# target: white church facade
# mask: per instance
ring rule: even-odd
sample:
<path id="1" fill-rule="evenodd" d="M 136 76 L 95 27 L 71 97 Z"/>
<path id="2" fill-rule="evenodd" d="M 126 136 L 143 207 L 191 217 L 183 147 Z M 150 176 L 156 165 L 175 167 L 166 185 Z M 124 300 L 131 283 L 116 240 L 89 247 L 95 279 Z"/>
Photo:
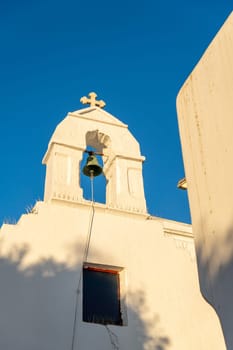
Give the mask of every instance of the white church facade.
<path id="1" fill-rule="evenodd" d="M 0 321 L 0 348 L 14 350 L 107 350 L 112 349 L 129 350 L 222 350 L 226 349 L 219 320 L 214 310 L 203 298 L 200 291 L 192 229 L 190 225 L 152 216 L 147 211 L 143 185 L 142 166 L 144 159 L 140 152 L 140 146 L 125 124 L 101 108 L 91 94 L 90 98 L 91 106 L 68 114 L 56 128 L 51 138 L 43 162 L 46 166 L 45 192 L 43 201 L 37 202 L 31 213 L 23 214 L 16 225 L 3 224 L 0 231 L 0 272 L 1 276 Z M 103 155 L 103 174 L 106 179 L 106 204 L 85 200 L 80 184 L 81 161 L 88 146 Z"/>

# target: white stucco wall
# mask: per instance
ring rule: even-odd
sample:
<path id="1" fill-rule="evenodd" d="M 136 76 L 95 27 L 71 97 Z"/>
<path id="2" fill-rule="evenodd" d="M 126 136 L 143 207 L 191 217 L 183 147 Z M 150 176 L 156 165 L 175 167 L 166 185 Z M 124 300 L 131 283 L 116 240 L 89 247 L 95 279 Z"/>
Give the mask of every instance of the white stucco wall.
<path id="1" fill-rule="evenodd" d="M 232 277 L 233 273 L 233 207 L 232 203 L 233 193 L 232 179 L 233 175 L 233 167 L 232 163 L 233 153 L 232 135 L 233 131 L 233 13 L 232 13 L 209 46 L 199 62 L 184 84 L 178 95 L 177 102 L 178 117 L 188 191 L 196 249 L 201 290 L 204 296 L 214 307 L 220 318 L 228 349 L 233 349 L 233 334 L 232 330 L 233 318 L 233 305 L 232 301 L 233 289 Z"/>
<path id="2" fill-rule="evenodd" d="M 199 291 L 194 249 L 190 226 L 143 215 L 138 215 L 106 209 L 104 205 L 96 205 L 88 261 L 94 263 L 120 266 L 124 267 L 124 289 L 128 322 L 127 326 L 112 326 L 108 327 L 117 335 L 120 349 L 167 349 L 178 350 L 185 349 L 215 350 L 225 349 L 218 320 L 214 312 L 202 298 Z M 62 201 L 51 203 L 37 202 L 34 213 L 23 216 L 16 226 L 4 225 L 1 230 L 1 265 L 0 332 L 0 347 L 21 350 L 56 350 L 70 349 L 71 343 L 76 292 L 87 234 L 91 209 L 91 205 L 77 204 L 73 206 Z M 80 293 L 79 302 L 76 348 L 81 350 L 98 349 L 106 350 L 112 348 L 105 326 L 82 323 L 82 297 Z"/>

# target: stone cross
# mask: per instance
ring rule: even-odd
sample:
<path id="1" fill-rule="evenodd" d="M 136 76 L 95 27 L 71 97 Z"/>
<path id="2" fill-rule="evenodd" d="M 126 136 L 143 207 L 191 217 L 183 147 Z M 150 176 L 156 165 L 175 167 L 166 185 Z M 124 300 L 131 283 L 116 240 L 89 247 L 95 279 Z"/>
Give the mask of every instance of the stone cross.
<path id="1" fill-rule="evenodd" d="M 84 96 L 80 99 L 80 102 L 83 104 L 90 104 L 91 107 L 96 106 L 101 107 L 99 108 L 103 108 L 106 104 L 103 100 L 98 101 L 96 100 L 97 94 L 95 92 L 91 92 L 88 94 L 89 98 L 88 98 Z"/>

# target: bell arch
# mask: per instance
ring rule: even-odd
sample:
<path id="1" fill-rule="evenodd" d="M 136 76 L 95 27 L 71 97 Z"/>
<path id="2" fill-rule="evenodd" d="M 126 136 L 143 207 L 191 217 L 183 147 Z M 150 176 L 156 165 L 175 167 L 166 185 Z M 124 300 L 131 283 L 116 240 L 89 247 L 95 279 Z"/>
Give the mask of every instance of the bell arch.
<path id="1" fill-rule="evenodd" d="M 106 207 L 142 213 L 146 213 L 146 203 L 144 195 L 144 190 L 142 172 L 142 164 L 145 158 L 141 156 L 139 144 L 129 131 L 126 125 L 105 111 L 97 107 L 91 107 L 70 113 L 67 116 L 57 127 L 51 139 L 46 153 L 43 162 L 47 167 L 46 171 L 45 192 L 45 201 L 49 201 L 53 199 L 58 199 L 76 202 L 84 202 L 82 186 L 80 186 L 81 164 L 83 158 L 83 154 L 87 147 L 90 146 L 103 155 L 103 173 L 106 178 Z"/>

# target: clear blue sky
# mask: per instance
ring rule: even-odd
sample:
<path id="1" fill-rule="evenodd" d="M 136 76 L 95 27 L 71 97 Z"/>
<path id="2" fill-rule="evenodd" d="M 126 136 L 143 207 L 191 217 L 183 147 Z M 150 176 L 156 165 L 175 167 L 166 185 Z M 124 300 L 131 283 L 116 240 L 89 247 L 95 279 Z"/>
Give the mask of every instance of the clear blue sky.
<path id="1" fill-rule="evenodd" d="M 26 0 L 18 1 L 2 1 L 0 13 L 1 53 L 0 59 L 1 65 L 0 94 L 1 132 L 0 143 L 1 151 L 0 212 L 0 227 L 4 220 L 13 222 L 38 199 L 43 199 L 43 192 L 45 169 L 41 162 L 54 128 L 65 116 L 68 112 L 83 108 L 79 101 L 80 97 L 94 90 L 107 104 L 105 109 L 129 125 L 129 129 L 140 143 L 142 153 L 146 158 L 144 165 L 144 181 L 147 203 L 150 214 L 186 222 L 190 221 L 187 197 L 186 193 L 176 188 L 177 182 L 184 174 L 177 122 L 176 109 L 176 96 L 183 83 L 216 33 L 232 10 L 232 1 L 228 0 L 165 1 L 161 0 L 127 1 L 128 0 L 108 1 L 49 0 L 31 1 Z"/>

